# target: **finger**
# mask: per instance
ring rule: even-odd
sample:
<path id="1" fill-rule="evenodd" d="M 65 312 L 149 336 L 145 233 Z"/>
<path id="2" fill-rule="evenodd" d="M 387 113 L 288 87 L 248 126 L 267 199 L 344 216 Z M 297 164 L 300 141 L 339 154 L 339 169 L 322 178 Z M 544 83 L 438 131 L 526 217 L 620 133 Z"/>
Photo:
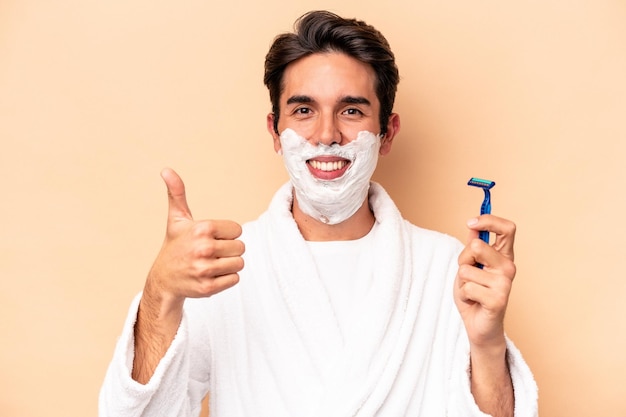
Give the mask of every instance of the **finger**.
<path id="1" fill-rule="evenodd" d="M 484 271 L 494 272 L 505 275 L 511 279 L 515 276 L 516 270 L 515 264 L 511 258 L 498 251 L 481 240 L 476 238 L 469 243 L 461 252 L 458 257 L 459 271 L 464 271 L 469 270 L 475 273 L 483 271 L 477 268 L 469 268 L 479 264 L 483 265 Z"/>
<path id="2" fill-rule="evenodd" d="M 467 225 L 472 231 L 488 231 L 495 234 L 496 238 L 493 244 L 494 249 L 501 253 L 505 256 L 512 260 L 514 259 L 514 244 L 516 229 L 515 223 L 506 219 L 491 215 L 481 215 L 481 216 L 468 220 Z"/>
<path id="3" fill-rule="evenodd" d="M 464 265 L 468 265 L 473 266 L 477 264 L 484 264 L 486 260 L 487 255 L 486 254 L 490 249 L 488 244 L 484 242 L 476 236 L 472 239 L 471 239 L 461 252 L 458 258 L 458 262 L 460 266 Z"/>
<path id="4" fill-rule="evenodd" d="M 237 223 L 230 220 L 207 220 L 203 221 L 198 221 L 194 227 L 194 233 L 200 237 L 209 237 L 214 239 L 227 240 L 232 240 L 237 238 L 242 234 L 242 227 Z"/>
<path id="5" fill-rule="evenodd" d="M 183 218 L 192 219 L 192 215 L 187 203 L 184 183 L 178 174 L 173 170 L 169 168 L 162 169 L 161 175 L 166 185 L 167 189 L 169 206 L 168 215 L 171 218 Z"/>
<path id="6" fill-rule="evenodd" d="M 222 276 L 235 274 L 242 270 L 244 266 L 244 262 L 242 257 L 225 257 L 221 258 L 199 261 L 195 265 L 196 271 L 192 275 L 193 277 L 201 279 L 221 277 Z"/>
<path id="7" fill-rule="evenodd" d="M 245 246 L 243 242 L 239 240 L 212 240 L 196 245 L 195 252 L 198 257 L 205 258 L 214 258 L 235 257 L 243 255 L 245 250 Z"/>
<path id="8" fill-rule="evenodd" d="M 461 301 L 466 303 L 470 302 L 479 304 L 488 310 L 495 311 L 504 311 L 507 305 L 510 292 L 506 289 L 492 288 L 481 285 L 475 282 L 465 282 L 458 289 L 458 295 Z"/>
<path id="9" fill-rule="evenodd" d="M 514 273 L 507 266 L 505 271 L 488 271 L 467 265 L 460 265 L 458 270 L 457 279 L 457 285 L 461 286 L 468 282 L 472 282 L 484 287 L 494 289 L 505 291 L 510 291 L 514 277 Z"/>
<path id="10" fill-rule="evenodd" d="M 479 230 L 474 230 L 470 228 L 470 230 L 469 230 L 466 242 L 466 245 L 468 245 L 474 240 L 479 238 Z M 468 221 L 468 228 L 469 226 L 469 222 L 472 220 Z"/>
<path id="11" fill-rule="evenodd" d="M 207 297 L 211 296 L 236 285 L 239 281 L 239 275 L 236 273 L 215 277 L 207 278 L 200 281 L 196 288 L 196 292 L 191 296 L 196 297 Z"/>

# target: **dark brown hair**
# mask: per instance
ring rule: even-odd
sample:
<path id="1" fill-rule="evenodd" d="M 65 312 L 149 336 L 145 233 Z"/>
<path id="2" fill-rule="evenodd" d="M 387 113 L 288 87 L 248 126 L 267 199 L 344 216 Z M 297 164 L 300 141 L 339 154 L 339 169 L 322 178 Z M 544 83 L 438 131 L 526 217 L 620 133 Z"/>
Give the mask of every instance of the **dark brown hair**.
<path id="1" fill-rule="evenodd" d="M 399 76 L 394 56 L 386 39 L 378 30 L 362 21 L 354 19 L 346 19 L 327 11 L 314 11 L 301 16 L 295 23 L 293 33 L 281 34 L 275 38 L 265 58 L 264 83 L 269 90 L 274 118 L 274 130 L 279 133 L 277 127 L 279 116 L 279 101 L 283 88 L 283 75 L 287 66 L 299 59 L 317 53 L 340 52 L 372 66 L 376 75 L 375 91 L 381 106 L 380 115 L 381 134 L 385 134 L 389 117 L 392 112 Z"/>

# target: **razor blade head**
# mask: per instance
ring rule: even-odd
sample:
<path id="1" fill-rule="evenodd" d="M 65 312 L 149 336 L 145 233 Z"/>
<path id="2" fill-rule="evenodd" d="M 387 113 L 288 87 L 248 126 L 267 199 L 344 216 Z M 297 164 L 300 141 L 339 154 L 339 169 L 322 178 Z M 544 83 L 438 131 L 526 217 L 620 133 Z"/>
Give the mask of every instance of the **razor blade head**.
<path id="1" fill-rule="evenodd" d="M 493 181 L 473 177 L 468 181 L 467 185 L 473 186 L 481 188 L 488 190 L 495 186 L 495 182 Z"/>

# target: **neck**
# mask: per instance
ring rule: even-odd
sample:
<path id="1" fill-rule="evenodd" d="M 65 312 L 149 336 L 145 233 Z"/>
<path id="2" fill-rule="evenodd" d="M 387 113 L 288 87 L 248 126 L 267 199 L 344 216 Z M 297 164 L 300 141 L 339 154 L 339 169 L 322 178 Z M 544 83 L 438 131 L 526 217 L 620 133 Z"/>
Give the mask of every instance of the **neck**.
<path id="1" fill-rule="evenodd" d="M 329 241 L 352 240 L 358 239 L 364 237 L 370 231 L 374 224 L 375 218 L 369 207 L 368 200 L 366 199 L 356 213 L 342 223 L 332 225 L 323 223 L 316 219 L 302 212 L 294 194 L 293 206 L 292 211 L 294 219 L 299 229 L 305 240 L 312 241 Z"/>

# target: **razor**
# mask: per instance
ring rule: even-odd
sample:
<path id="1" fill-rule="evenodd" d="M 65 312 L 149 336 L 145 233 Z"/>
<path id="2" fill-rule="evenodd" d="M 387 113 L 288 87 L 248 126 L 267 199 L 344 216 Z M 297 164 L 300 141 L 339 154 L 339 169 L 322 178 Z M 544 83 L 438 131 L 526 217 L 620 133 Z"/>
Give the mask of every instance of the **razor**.
<path id="1" fill-rule="evenodd" d="M 491 196 L 490 189 L 495 186 L 495 182 L 493 181 L 472 177 L 467 184 L 475 187 L 482 188 L 484 192 L 484 197 L 483 201 L 481 205 L 480 214 L 491 214 Z M 479 238 L 485 242 L 485 243 L 489 244 L 489 232 L 485 230 L 486 231 L 479 231 Z M 478 265 L 481 269 L 482 265 Z"/>

